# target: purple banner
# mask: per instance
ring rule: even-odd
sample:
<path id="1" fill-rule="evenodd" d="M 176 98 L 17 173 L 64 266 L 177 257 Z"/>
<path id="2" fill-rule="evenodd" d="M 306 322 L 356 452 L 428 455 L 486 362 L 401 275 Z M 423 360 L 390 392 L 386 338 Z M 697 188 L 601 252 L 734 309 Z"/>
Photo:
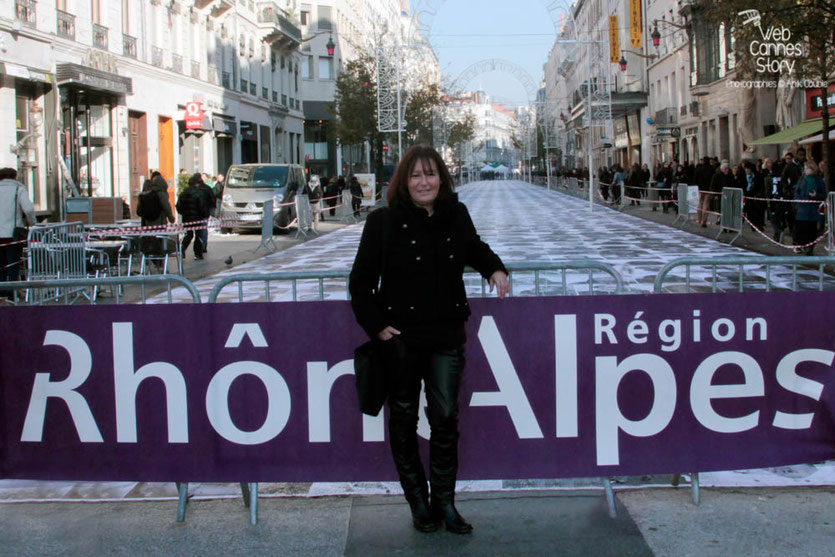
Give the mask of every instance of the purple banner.
<path id="1" fill-rule="evenodd" d="M 835 293 L 813 292 L 474 299 L 468 329 L 467 362 L 461 393 L 460 479 L 583 477 L 739 469 L 818 461 L 835 457 L 834 316 L 821 308 L 835 308 Z M 160 481 L 323 481 L 395 480 L 384 417 L 363 417 L 357 408 L 352 359 L 353 348 L 365 340 L 346 301 L 183 305 L 5 308 L 0 311 L 0 474 L 5 478 Z M 421 415 L 420 433 L 428 436 L 428 426 Z"/>

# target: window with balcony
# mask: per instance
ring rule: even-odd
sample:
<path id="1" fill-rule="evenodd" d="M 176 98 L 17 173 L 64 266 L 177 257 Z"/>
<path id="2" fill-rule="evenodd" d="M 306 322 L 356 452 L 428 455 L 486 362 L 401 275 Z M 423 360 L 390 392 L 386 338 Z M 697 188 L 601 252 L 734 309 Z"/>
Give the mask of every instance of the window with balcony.
<path id="1" fill-rule="evenodd" d="M 221 85 L 225 88 L 230 89 L 231 87 L 231 77 L 230 72 L 223 71 L 221 75 Z"/>
<path id="2" fill-rule="evenodd" d="M 36 4 L 35 0 L 15 0 L 15 20 L 32 27 L 36 26 Z"/>
<path id="3" fill-rule="evenodd" d="M 93 45 L 98 48 L 105 50 L 109 49 L 108 48 L 108 28 L 95 23 L 93 23 L 92 27 Z"/>
<path id="4" fill-rule="evenodd" d="M 58 8 L 56 11 L 57 15 L 57 27 L 56 31 L 58 36 L 67 38 L 73 40 L 75 39 L 75 16 Z"/>
<path id="5" fill-rule="evenodd" d="M 137 57 L 137 38 L 124 34 L 123 37 L 123 52 L 124 56 L 136 59 Z"/>
<path id="6" fill-rule="evenodd" d="M 163 52 L 161 48 L 154 46 L 153 45 L 151 53 L 151 61 L 152 65 L 156 67 L 161 68 L 163 64 Z"/>
<path id="7" fill-rule="evenodd" d="M 267 88 L 266 87 L 262 87 L 262 95 L 261 93 L 262 98 L 267 99 L 269 98 L 269 93 Z"/>
<path id="8" fill-rule="evenodd" d="M 301 77 L 304 79 L 312 79 L 313 75 L 313 56 L 305 56 L 302 62 L 301 67 Z"/>
<path id="9" fill-rule="evenodd" d="M 249 94 L 256 96 L 257 94 L 257 85 L 254 83 L 250 82 L 249 87 Z"/>
<path id="10" fill-rule="evenodd" d="M 176 54 L 172 54 L 172 65 L 171 69 L 176 73 L 181 74 L 183 73 L 183 59 L 181 55 Z"/>
<path id="11" fill-rule="evenodd" d="M 690 70 L 691 74 L 690 87 L 709 84 L 723 77 L 734 68 L 733 41 L 730 26 L 722 25 L 718 26 L 701 18 L 696 13 L 692 21 L 692 39 L 690 43 Z"/>
<path id="12" fill-rule="evenodd" d="M 244 79 L 241 79 L 241 91 L 245 93 L 248 91 L 248 81 Z"/>
<path id="13" fill-rule="evenodd" d="M 192 60 L 191 63 L 191 76 L 194 78 L 200 78 L 200 63 L 196 61 Z"/>
<path id="14" fill-rule="evenodd" d="M 300 12 L 300 22 L 303 27 L 309 25 L 310 21 L 311 5 L 309 4 L 302 4 Z"/>

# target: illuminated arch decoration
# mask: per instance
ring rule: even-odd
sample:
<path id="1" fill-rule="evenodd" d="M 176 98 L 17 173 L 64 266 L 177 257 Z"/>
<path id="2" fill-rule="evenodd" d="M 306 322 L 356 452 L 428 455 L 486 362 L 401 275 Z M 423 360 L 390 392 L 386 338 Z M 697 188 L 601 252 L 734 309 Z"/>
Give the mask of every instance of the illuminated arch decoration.
<path id="1" fill-rule="evenodd" d="M 466 68 L 459 76 L 452 85 L 452 90 L 459 90 L 464 89 L 469 82 L 479 75 L 495 71 L 503 72 L 512 76 L 523 86 L 530 102 L 535 100 L 538 88 L 536 83 L 530 74 L 524 69 L 518 65 L 507 60 L 499 59 L 486 59 L 475 63 Z"/>

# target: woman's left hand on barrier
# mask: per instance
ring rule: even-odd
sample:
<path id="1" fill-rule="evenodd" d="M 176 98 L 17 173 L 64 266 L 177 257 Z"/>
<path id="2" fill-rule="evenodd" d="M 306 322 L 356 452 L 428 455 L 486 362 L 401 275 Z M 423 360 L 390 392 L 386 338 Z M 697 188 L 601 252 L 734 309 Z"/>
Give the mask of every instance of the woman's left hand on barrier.
<path id="1" fill-rule="evenodd" d="M 493 292 L 494 287 L 496 288 L 497 296 L 500 298 L 504 298 L 509 292 L 510 288 L 507 274 L 502 271 L 495 271 L 491 276 L 489 280 L 490 292 Z"/>

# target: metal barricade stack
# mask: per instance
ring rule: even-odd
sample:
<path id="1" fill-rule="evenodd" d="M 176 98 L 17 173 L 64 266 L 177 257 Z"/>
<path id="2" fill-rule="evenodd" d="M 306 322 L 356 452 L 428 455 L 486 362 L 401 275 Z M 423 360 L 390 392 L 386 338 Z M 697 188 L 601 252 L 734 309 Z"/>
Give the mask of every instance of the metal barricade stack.
<path id="1" fill-rule="evenodd" d="M 722 189 L 721 200 L 721 207 L 720 230 L 716 237 L 717 241 L 724 231 L 732 232 L 736 232 L 736 234 L 728 244 L 732 244 L 742 233 L 743 213 L 743 191 L 739 188 L 726 188 Z"/>
<path id="2" fill-rule="evenodd" d="M 56 279 L 79 279 L 87 276 L 86 264 L 85 233 L 83 224 L 79 222 L 32 226 L 29 230 L 27 245 L 27 273 L 26 277 L 28 281 L 46 281 Z M 43 300 L 68 294 L 59 288 L 43 288 L 37 291 L 29 291 L 27 295 L 37 295 L 38 299 Z"/>

